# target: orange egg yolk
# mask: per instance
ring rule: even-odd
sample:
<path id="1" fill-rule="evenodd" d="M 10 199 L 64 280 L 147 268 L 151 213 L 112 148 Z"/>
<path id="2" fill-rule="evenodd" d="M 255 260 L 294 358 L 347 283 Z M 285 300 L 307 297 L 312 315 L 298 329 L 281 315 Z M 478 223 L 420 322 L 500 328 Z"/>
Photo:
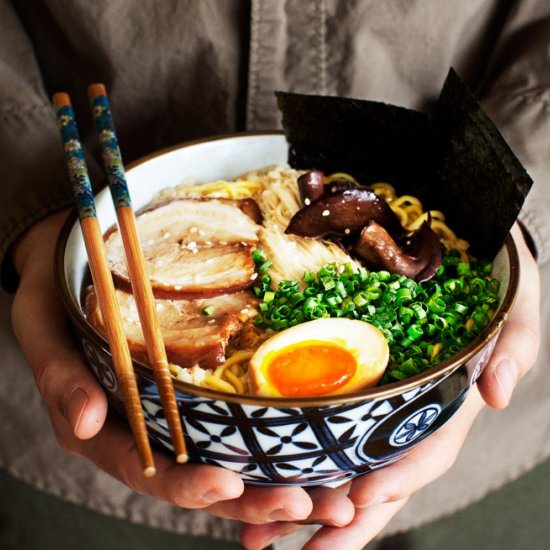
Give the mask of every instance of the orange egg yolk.
<path id="1" fill-rule="evenodd" d="M 353 354 L 346 349 L 335 344 L 324 342 L 310 342 L 306 341 L 286 348 L 275 354 L 268 364 L 265 374 L 282 396 L 314 396 L 330 394 L 347 383 L 355 374 L 357 367 L 357 363 Z"/>

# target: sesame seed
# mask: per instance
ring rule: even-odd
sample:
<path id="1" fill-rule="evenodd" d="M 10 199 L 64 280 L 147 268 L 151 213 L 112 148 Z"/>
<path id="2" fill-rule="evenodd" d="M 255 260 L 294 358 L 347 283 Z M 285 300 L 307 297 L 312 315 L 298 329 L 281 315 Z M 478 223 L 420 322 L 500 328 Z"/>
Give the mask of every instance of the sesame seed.
<path id="1" fill-rule="evenodd" d="M 330 215 L 330 210 L 327 209 L 323 210 L 322 215 L 322 216 L 326 217 Z"/>
<path id="2" fill-rule="evenodd" d="M 305 198 L 304 200 L 304 204 L 307 206 L 311 204 L 311 200 L 309 198 Z"/>
<path id="3" fill-rule="evenodd" d="M 253 273 L 250 277 L 250 281 L 251 279 L 252 281 L 256 279 L 258 276 L 258 274 L 257 273 Z"/>
<path id="4" fill-rule="evenodd" d="M 350 234 L 350 232 L 351 232 L 349 228 L 345 228 L 344 232 L 345 232 L 346 235 Z"/>

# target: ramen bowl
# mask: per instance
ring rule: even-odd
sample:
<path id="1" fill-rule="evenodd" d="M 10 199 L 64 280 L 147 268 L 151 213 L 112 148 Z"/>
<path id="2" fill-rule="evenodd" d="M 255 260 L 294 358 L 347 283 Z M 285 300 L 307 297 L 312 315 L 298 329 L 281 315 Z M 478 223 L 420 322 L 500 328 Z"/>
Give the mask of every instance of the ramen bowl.
<path id="1" fill-rule="evenodd" d="M 399 382 L 372 388 L 352 394 L 310 398 L 274 398 L 230 394 L 173 380 L 191 462 L 215 465 L 237 472 L 247 483 L 261 485 L 335 486 L 361 474 L 383 467 L 398 460 L 446 423 L 459 408 L 487 364 L 513 302 L 518 282 L 519 269 L 516 248 L 510 235 L 494 261 L 493 275 L 501 281 L 501 305 L 490 323 L 477 339 L 455 356 L 420 374 Z M 272 132 L 239 134 L 196 141 L 162 151 L 133 163 L 127 167 L 127 177 L 136 210 L 147 204 L 159 190 L 186 182 L 205 182 L 232 177 L 273 164 L 286 165 L 288 149 L 284 134 Z M 64 304 L 73 324 L 87 362 L 108 395 L 112 407 L 123 413 L 121 390 L 106 341 L 86 320 L 81 303 L 81 292 L 87 276 L 87 259 L 79 224 L 75 217 L 69 219 L 59 238 L 56 259 L 56 275 Z M 141 401 L 150 438 L 166 451 L 173 451 L 167 424 L 151 368 L 134 360 Z M 97 211 L 103 230 L 115 223 L 117 218 L 107 189 L 97 195 Z"/>

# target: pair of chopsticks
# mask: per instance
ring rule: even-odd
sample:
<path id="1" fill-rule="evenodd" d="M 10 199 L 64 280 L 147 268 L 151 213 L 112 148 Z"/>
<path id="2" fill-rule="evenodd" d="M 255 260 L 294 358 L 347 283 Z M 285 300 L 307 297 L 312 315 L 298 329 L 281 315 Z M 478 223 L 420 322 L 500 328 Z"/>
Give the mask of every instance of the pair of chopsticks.
<path id="1" fill-rule="evenodd" d="M 150 477 L 157 473 L 147 433 L 138 389 L 111 274 L 107 262 L 102 235 L 96 212 L 94 197 L 74 114 L 69 95 L 60 91 L 53 96 L 53 103 L 64 148 L 66 161 L 89 262 L 90 269 L 111 352 L 116 373 L 123 393 L 126 412 L 140 458 L 145 476 Z M 133 294 L 135 299 L 144 336 L 149 362 L 153 369 L 178 463 L 184 463 L 188 460 L 183 431 L 164 344 L 157 317 L 152 289 L 146 270 L 120 151 L 105 86 L 101 84 L 91 84 L 88 90 L 100 143 L 104 167 L 108 180 L 126 256 Z"/>

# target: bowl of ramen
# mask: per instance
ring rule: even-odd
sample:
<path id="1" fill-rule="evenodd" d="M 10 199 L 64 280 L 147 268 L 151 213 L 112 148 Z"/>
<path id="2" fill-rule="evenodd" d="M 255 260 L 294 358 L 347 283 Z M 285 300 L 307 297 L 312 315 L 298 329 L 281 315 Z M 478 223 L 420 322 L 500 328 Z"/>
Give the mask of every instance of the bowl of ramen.
<path id="1" fill-rule="evenodd" d="M 288 146 L 283 133 L 269 132 L 232 135 L 192 142 L 151 155 L 128 166 L 127 177 L 137 215 L 139 233 L 155 298 L 191 462 L 220 466 L 238 472 L 247 483 L 263 485 L 335 485 L 398 460 L 455 414 L 488 361 L 516 293 L 519 269 L 515 245 L 510 235 L 494 259 L 478 259 L 469 254 L 468 244 L 445 223 L 445 212 L 425 211 L 417 197 L 399 194 L 389 182 L 357 182 L 350 174 L 291 169 L 287 164 Z M 57 245 L 56 278 L 88 364 L 108 394 L 112 406 L 122 412 L 121 394 L 88 270 L 85 248 L 76 218 L 68 220 Z M 157 387 L 147 359 L 136 307 L 131 293 L 121 240 L 108 190 L 103 190 L 96 198 L 109 263 L 134 363 L 143 410 L 151 439 L 168 451 L 173 450 Z"/>

